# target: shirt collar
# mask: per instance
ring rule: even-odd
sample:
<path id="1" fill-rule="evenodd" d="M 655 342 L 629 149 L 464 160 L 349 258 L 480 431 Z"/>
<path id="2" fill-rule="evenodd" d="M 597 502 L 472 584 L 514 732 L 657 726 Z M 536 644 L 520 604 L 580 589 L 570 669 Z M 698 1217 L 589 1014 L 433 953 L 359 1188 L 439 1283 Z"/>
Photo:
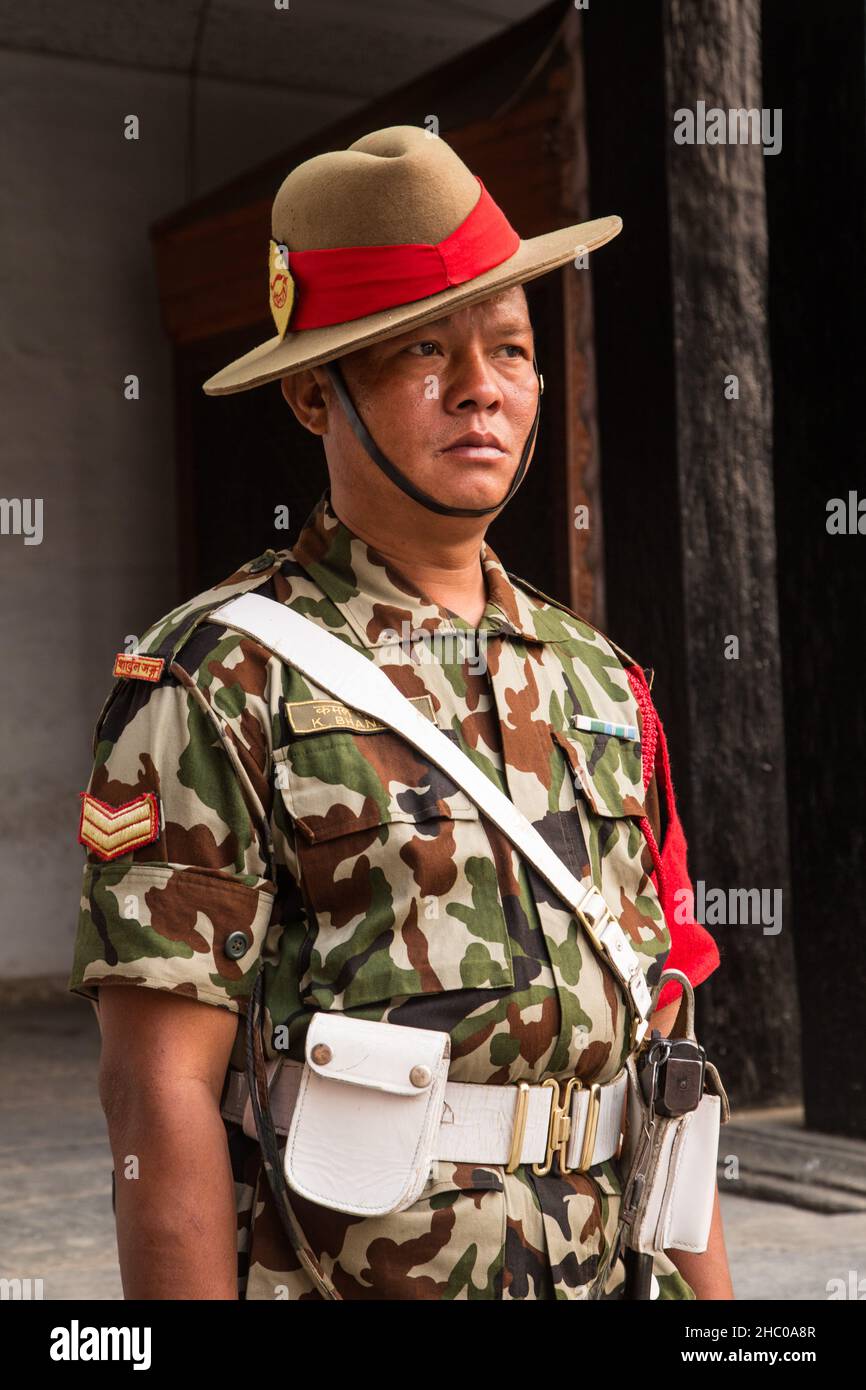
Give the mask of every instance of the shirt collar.
<path id="1" fill-rule="evenodd" d="M 362 643 L 370 648 L 394 642 L 395 631 L 401 640 L 411 635 L 412 641 L 427 633 L 448 634 L 476 631 L 539 642 L 546 640 L 537 632 L 534 617 L 544 605 L 515 587 L 495 553 L 485 541 L 481 542 L 480 556 L 487 592 L 487 603 L 476 629 L 460 616 L 439 605 L 343 523 L 333 510 L 328 486 L 305 523 L 292 550 L 295 559 L 337 607 Z"/>

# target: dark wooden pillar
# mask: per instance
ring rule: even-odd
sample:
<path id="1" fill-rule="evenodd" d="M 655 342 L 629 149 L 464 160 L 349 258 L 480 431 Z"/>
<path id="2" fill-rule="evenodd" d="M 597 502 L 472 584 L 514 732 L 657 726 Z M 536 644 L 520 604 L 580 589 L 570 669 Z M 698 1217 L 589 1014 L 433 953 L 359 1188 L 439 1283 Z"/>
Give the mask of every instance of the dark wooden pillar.
<path id="1" fill-rule="evenodd" d="M 765 292 L 767 247 L 763 186 L 765 157 L 759 144 L 676 144 L 674 113 L 679 109 L 761 107 L 759 0 L 658 0 L 637 6 L 610 0 L 584 16 L 593 210 L 621 213 L 625 231 L 597 262 L 595 283 L 609 631 L 658 673 L 654 693 L 670 733 L 674 773 L 689 842 L 691 875 L 713 890 L 760 889 L 782 892 L 782 930 L 772 935 L 753 919 L 711 927 L 722 951 L 723 968 L 699 990 L 701 1031 L 734 1100 L 742 1104 L 781 1102 L 799 1097 L 798 1018 L 792 939 L 783 714 L 776 592 L 776 553 L 771 462 L 771 383 Z M 738 399 L 725 399 L 726 377 L 737 377 Z M 738 639 L 739 659 L 726 659 L 731 637 Z"/>
<path id="2" fill-rule="evenodd" d="M 866 996 L 866 816 L 863 791 L 866 762 L 866 703 L 863 686 L 866 621 L 866 534 L 828 534 L 828 501 L 866 495 L 866 415 L 863 410 L 866 369 L 866 31 L 863 0 L 837 0 L 829 9 L 819 10 L 804 0 L 767 0 L 764 6 L 764 104 L 784 111 L 783 152 L 767 161 L 776 510 L 779 530 L 779 590 L 788 749 L 788 787 L 797 961 L 801 985 L 804 1096 L 807 1124 L 818 1129 L 866 1138 L 866 1079 L 862 1057 L 862 1023 Z"/>

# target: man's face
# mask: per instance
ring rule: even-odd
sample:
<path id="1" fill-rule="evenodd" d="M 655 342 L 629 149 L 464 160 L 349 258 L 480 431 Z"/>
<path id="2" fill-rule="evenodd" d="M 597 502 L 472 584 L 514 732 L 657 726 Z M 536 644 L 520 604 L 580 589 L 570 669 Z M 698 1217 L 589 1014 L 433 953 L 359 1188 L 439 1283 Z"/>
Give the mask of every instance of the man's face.
<path id="1" fill-rule="evenodd" d="M 515 472 L 537 408 L 538 382 L 533 369 L 533 336 L 523 287 L 517 286 L 479 303 L 458 310 L 439 320 L 343 357 L 341 364 L 349 390 L 366 427 L 384 454 L 425 491 L 451 506 L 487 507 L 504 498 Z M 393 490 L 395 486 L 380 472 L 356 439 L 323 373 L 314 371 L 328 403 L 325 445 L 333 485 L 357 485 L 359 474 L 372 488 Z"/>

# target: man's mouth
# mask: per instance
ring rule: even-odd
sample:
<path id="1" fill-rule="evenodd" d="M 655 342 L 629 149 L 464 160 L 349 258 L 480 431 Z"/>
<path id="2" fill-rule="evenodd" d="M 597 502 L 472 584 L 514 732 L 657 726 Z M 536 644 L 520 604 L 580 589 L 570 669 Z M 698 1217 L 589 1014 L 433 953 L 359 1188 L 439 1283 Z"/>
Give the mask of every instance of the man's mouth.
<path id="1" fill-rule="evenodd" d="M 439 453 L 468 460 L 498 460 L 505 456 L 506 451 L 497 436 L 485 433 L 471 432 L 459 437 L 450 445 L 440 450 Z"/>

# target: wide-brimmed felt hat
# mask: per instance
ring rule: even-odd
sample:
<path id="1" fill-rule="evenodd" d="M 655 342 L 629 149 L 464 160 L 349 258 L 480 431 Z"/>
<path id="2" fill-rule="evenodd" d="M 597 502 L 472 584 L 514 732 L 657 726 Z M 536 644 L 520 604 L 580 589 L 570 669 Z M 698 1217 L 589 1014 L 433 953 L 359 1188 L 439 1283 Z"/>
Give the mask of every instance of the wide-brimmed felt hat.
<path id="1" fill-rule="evenodd" d="M 522 240 L 482 184 L 445 140 L 420 127 L 396 126 L 373 132 L 343 150 L 321 154 L 299 165 L 282 183 L 273 203 L 268 282 L 270 308 L 278 333 L 213 375 L 202 387 L 208 395 L 229 394 L 261 385 L 411 329 L 555 269 L 611 240 L 623 227 L 619 216 L 608 216 Z"/>

